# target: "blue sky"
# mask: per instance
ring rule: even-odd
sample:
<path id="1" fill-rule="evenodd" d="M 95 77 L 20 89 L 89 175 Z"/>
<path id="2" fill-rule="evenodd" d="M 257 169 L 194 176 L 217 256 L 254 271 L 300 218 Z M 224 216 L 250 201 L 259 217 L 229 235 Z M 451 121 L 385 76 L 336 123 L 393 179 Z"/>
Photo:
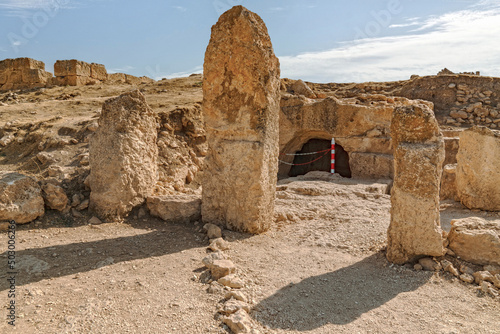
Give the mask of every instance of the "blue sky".
<path id="1" fill-rule="evenodd" d="M 201 72 L 205 50 L 210 37 L 210 29 L 224 11 L 235 5 L 241 4 L 260 15 L 267 25 L 276 55 L 280 58 L 282 77 L 319 82 L 352 82 L 402 80 L 413 74 L 426 75 L 435 74 L 444 67 L 456 72 L 469 71 L 481 71 L 481 75 L 500 76 L 500 0 L 471 1 L 467 0 L 352 0 L 348 1 L 320 0 L 97 0 L 0 0 L 0 58 L 31 57 L 45 62 L 47 70 L 52 72 L 54 62 L 59 59 L 76 59 L 104 64 L 109 72 L 123 72 L 139 76 L 144 75 L 156 78 L 181 76 Z"/>

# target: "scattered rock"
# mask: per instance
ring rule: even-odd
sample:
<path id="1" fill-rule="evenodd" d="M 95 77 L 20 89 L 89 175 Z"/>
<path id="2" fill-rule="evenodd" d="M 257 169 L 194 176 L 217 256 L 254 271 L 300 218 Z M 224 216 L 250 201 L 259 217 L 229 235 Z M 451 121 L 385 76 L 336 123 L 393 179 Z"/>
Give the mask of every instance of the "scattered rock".
<path id="1" fill-rule="evenodd" d="M 98 225 L 102 224 L 102 221 L 98 218 L 94 216 L 90 219 L 89 218 L 88 224 L 93 225 Z"/>
<path id="2" fill-rule="evenodd" d="M 51 153 L 45 152 L 39 152 L 36 156 L 36 157 L 40 162 L 41 163 L 45 165 L 46 164 L 51 164 L 55 162 L 55 158 L 54 157 Z"/>
<path id="3" fill-rule="evenodd" d="M 119 220 L 126 216 L 136 206 L 142 204 L 151 193 L 157 181 L 157 164 L 158 148 L 156 144 L 157 134 L 157 126 L 155 113 L 147 104 L 144 96 L 138 89 L 106 101 L 103 106 L 99 121 L 99 127 L 90 140 L 90 168 L 89 184 L 91 189 L 90 198 L 90 209 L 95 212 L 102 218 L 110 220 Z"/>
<path id="4" fill-rule="evenodd" d="M 36 180 L 28 176 L 17 173 L 7 173 L 0 176 L 0 221 L 7 221 L 14 220 L 20 224 L 29 222 L 44 214 L 44 200 L 42 196 L 42 192 L 40 187 Z"/>
<path id="5" fill-rule="evenodd" d="M 303 81 L 299 79 L 290 87 L 290 89 L 294 94 L 301 95 L 305 96 L 305 97 L 313 99 L 317 98 L 317 96 L 309 86 Z"/>
<path id="6" fill-rule="evenodd" d="M 214 252 L 205 257 L 202 261 L 203 265 L 210 269 L 212 265 L 215 260 L 225 260 L 226 258 L 226 256 L 221 251 L 218 251 Z"/>
<path id="7" fill-rule="evenodd" d="M 214 251 L 223 250 L 221 251 L 228 250 L 230 247 L 230 243 L 226 241 L 222 238 L 215 238 L 217 239 L 211 240 L 209 247 L 212 251 Z"/>
<path id="8" fill-rule="evenodd" d="M 83 214 L 82 214 L 77 210 L 74 208 L 72 208 L 71 211 L 72 216 L 76 218 L 82 218 L 84 217 Z"/>
<path id="9" fill-rule="evenodd" d="M 49 182 L 45 182 L 42 186 L 43 196 L 46 205 L 51 209 L 62 211 L 65 209 L 68 203 L 68 198 L 63 188 L 59 186 Z"/>
<path id="10" fill-rule="evenodd" d="M 242 288 L 244 287 L 244 283 L 242 279 L 238 277 L 237 278 L 234 274 L 230 274 L 219 279 L 218 282 L 225 286 L 232 288 L 236 288 L 237 289 Z"/>
<path id="11" fill-rule="evenodd" d="M 80 211 L 87 209 L 89 205 L 89 199 L 86 199 L 81 202 L 81 203 L 76 206 L 76 209 Z"/>
<path id="12" fill-rule="evenodd" d="M 226 314 L 226 315 L 233 314 L 240 310 L 245 310 L 243 311 L 250 312 L 250 308 L 248 304 L 242 301 L 234 299 L 229 299 L 231 300 L 226 301 L 223 306 L 220 312 Z"/>
<path id="13" fill-rule="evenodd" d="M 460 280 L 461 280 L 467 283 L 473 283 L 475 279 L 474 278 L 472 275 L 465 273 L 464 273 L 459 276 Z"/>
<path id="14" fill-rule="evenodd" d="M 8 145 L 15 139 L 14 135 L 11 134 L 3 136 L 0 140 L 0 145 L 4 147 Z"/>
<path id="15" fill-rule="evenodd" d="M 201 217 L 201 199 L 199 195 L 179 194 L 174 195 L 156 196 L 151 196 L 147 198 L 147 206 L 152 216 L 156 216 L 166 221 L 174 221 L 189 222 L 199 220 Z"/>
<path id="16" fill-rule="evenodd" d="M 248 300 L 244 293 L 240 291 L 230 291 L 226 293 L 224 298 L 227 300 L 228 300 L 232 298 L 245 302 L 248 302 Z"/>
<path id="17" fill-rule="evenodd" d="M 419 271 L 423 270 L 423 266 L 420 264 L 418 263 L 414 265 L 414 269 L 417 271 Z"/>
<path id="18" fill-rule="evenodd" d="M 441 264 L 431 258 L 421 258 L 419 261 L 419 263 L 425 271 L 437 271 L 441 269 L 442 269 Z"/>
<path id="19" fill-rule="evenodd" d="M 474 273 L 474 270 L 466 265 L 462 264 L 460 267 L 460 272 L 465 273 L 471 275 L 475 274 Z"/>
<path id="20" fill-rule="evenodd" d="M 249 333 L 253 325 L 252 320 L 247 312 L 241 309 L 227 317 L 222 318 L 223 323 L 227 325 L 235 334 L 244 333 Z"/>
<path id="21" fill-rule="evenodd" d="M 208 238 L 211 239 L 221 238 L 222 236 L 222 232 L 221 228 L 216 225 L 212 224 L 205 224 L 203 227 L 204 229 L 207 233 Z"/>
<path id="22" fill-rule="evenodd" d="M 485 265 L 483 268 L 484 271 L 488 271 L 494 275 L 499 274 L 500 274 L 500 265 Z"/>
<path id="23" fill-rule="evenodd" d="M 450 273 L 456 277 L 459 277 L 460 273 L 459 273 L 458 269 L 455 268 L 451 262 L 446 260 L 442 260 L 441 263 L 442 268 L 446 271 Z"/>
<path id="24" fill-rule="evenodd" d="M 218 281 L 212 281 L 207 289 L 207 292 L 211 294 L 222 294 L 224 291 L 224 286 L 217 282 Z"/>
<path id="25" fill-rule="evenodd" d="M 223 277 L 233 273 L 237 270 L 234 264 L 231 260 L 214 260 L 210 266 L 210 270 L 211 274 L 215 280 L 217 280 Z"/>
<path id="26" fill-rule="evenodd" d="M 500 222 L 496 221 L 488 221 L 478 217 L 470 217 L 451 221 L 451 229 L 448 235 L 449 245 L 448 247 L 453 250 L 456 254 L 465 260 L 472 263 L 483 265 L 491 264 L 500 265 Z"/>
<path id="27" fill-rule="evenodd" d="M 495 280 L 494 276 L 490 273 L 487 271 L 478 271 L 480 272 L 475 272 L 473 275 L 475 283 L 479 285 L 484 281 L 492 282 L 492 284 Z"/>

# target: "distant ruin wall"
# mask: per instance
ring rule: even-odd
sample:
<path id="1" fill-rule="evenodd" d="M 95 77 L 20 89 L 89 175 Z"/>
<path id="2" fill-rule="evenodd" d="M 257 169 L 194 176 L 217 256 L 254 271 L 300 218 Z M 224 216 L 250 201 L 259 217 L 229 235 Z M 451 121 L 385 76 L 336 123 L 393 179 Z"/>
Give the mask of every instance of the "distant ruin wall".
<path id="1" fill-rule="evenodd" d="M 79 60 L 71 59 L 73 60 L 58 60 L 54 65 L 54 71 L 55 77 L 52 81 L 53 85 L 62 86 L 66 85 L 73 86 L 78 86 L 92 84 L 96 84 L 107 80 L 108 75 L 104 65 L 93 63 L 90 64 Z"/>
<path id="2" fill-rule="evenodd" d="M 52 76 L 50 72 L 45 71 L 45 63 L 29 58 L 18 58 L 16 59 L 6 59 L 0 62 L 0 91 L 40 87 L 44 87 Z"/>

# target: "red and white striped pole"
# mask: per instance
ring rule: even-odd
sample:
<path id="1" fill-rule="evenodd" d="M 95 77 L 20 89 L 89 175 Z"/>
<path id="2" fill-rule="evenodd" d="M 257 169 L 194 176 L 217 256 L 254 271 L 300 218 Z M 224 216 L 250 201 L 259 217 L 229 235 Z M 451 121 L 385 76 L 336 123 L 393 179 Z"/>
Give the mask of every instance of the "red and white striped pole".
<path id="1" fill-rule="evenodd" d="M 335 172 L 335 140 L 336 139 L 332 138 L 331 143 L 331 174 L 334 174 Z"/>

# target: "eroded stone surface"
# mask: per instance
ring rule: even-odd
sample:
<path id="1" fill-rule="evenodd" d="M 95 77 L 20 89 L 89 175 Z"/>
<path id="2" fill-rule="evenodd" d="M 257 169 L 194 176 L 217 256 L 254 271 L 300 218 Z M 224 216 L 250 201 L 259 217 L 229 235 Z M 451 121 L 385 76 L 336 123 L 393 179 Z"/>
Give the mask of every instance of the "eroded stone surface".
<path id="1" fill-rule="evenodd" d="M 451 222 L 452 227 L 448 236 L 450 243 L 448 247 L 454 251 L 459 256 L 463 259 L 470 262 L 483 265 L 492 264 L 500 265 L 500 221 L 487 221 L 478 217 L 470 217 L 468 218 L 458 219 Z"/>
<path id="2" fill-rule="evenodd" d="M 7 173 L 0 176 L 0 221 L 7 221 L 14 220 L 20 224 L 27 223 L 44 214 L 44 201 L 41 193 L 41 189 L 36 180 L 28 176 L 17 173 Z"/>
<path id="3" fill-rule="evenodd" d="M 208 153 L 206 160 L 205 177 L 203 181 L 202 214 L 204 221 L 236 230 L 253 233 L 261 233 L 269 228 L 273 218 L 277 168 L 279 100 L 280 79 L 279 62 L 274 54 L 266 26 L 260 17 L 241 6 L 235 6 L 221 16 L 217 24 L 213 26 L 210 42 L 205 53 L 203 91 L 203 107 L 207 133 Z"/>
<path id="4" fill-rule="evenodd" d="M 108 220 L 120 219 L 127 215 L 133 207 L 143 203 L 146 197 L 150 195 L 157 180 L 157 161 L 158 149 L 156 144 L 157 130 L 155 115 L 152 109 L 148 106 L 142 93 L 136 90 L 106 101 L 103 106 L 98 128 L 90 141 L 90 160 L 91 172 L 89 178 L 89 183 L 91 190 L 89 207 L 101 218 Z"/>
<path id="5" fill-rule="evenodd" d="M 199 195 L 179 194 L 174 195 L 154 196 L 147 197 L 147 206 L 151 214 L 151 215 L 159 217 L 166 221 L 188 222 L 197 220 L 201 218 L 201 199 Z"/>
<path id="6" fill-rule="evenodd" d="M 388 237 L 387 258 L 392 262 L 400 264 L 410 261 L 423 255 L 434 256 L 442 256 L 445 252 L 440 224 L 439 205 L 439 195 L 442 166 L 444 159 L 444 142 L 432 110 L 426 105 L 415 104 L 410 106 L 395 108 L 391 125 L 391 131 L 394 148 L 394 182 L 391 195 L 391 222 L 388 231 Z"/>
<path id="7" fill-rule="evenodd" d="M 457 188 L 457 194 L 462 204 L 471 209 L 478 209 L 492 211 L 500 211 L 500 131 L 491 130 L 484 127 L 474 127 L 463 131 L 460 135 L 459 149 L 457 156 L 456 184 Z"/>

